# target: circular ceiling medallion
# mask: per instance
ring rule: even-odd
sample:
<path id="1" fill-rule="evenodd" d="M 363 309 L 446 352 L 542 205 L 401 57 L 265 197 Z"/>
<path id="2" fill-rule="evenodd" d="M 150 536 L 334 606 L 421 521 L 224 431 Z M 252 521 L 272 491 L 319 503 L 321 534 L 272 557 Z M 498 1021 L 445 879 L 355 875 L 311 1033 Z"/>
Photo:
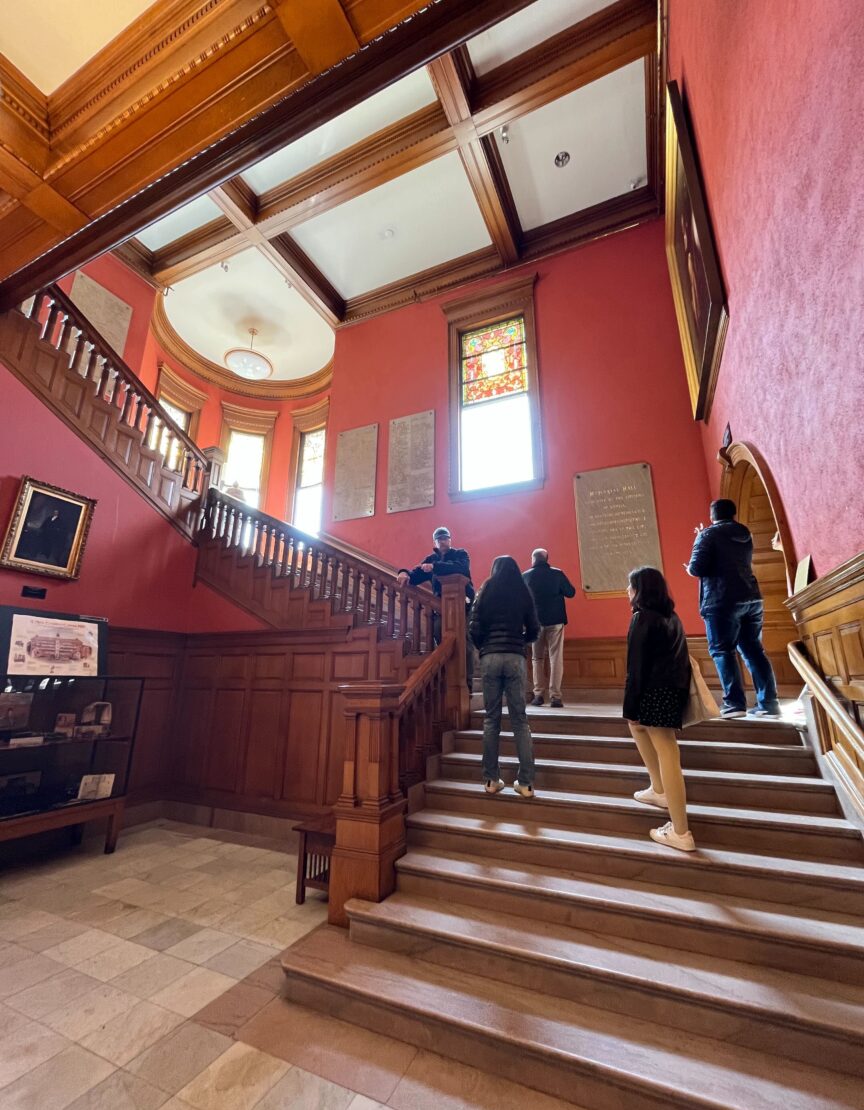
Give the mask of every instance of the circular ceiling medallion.
<path id="1" fill-rule="evenodd" d="M 245 347 L 238 347 L 227 350 L 224 356 L 224 364 L 231 371 L 239 376 L 248 380 L 262 380 L 270 377 L 273 372 L 273 365 L 267 357 L 255 351 Z"/>

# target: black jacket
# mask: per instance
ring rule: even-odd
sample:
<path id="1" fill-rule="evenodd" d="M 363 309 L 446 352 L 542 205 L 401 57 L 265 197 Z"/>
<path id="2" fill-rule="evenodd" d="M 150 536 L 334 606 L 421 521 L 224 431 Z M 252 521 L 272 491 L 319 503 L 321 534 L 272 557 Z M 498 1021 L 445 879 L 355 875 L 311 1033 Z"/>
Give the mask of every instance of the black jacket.
<path id="1" fill-rule="evenodd" d="M 743 602 L 761 599 L 761 595 L 757 581 L 752 572 L 753 542 L 751 534 L 745 526 L 735 521 L 722 521 L 705 528 L 696 538 L 688 567 L 689 574 L 700 578 L 700 613 L 705 613 Z"/>
<path id="2" fill-rule="evenodd" d="M 674 613 L 667 618 L 652 610 L 637 610 L 633 615 L 628 632 L 627 649 L 627 672 L 623 710 L 623 717 L 638 721 L 640 697 L 650 689 L 665 688 L 685 690 L 689 688 L 691 667 L 685 634 L 679 617 Z"/>
<path id="3" fill-rule="evenodd" d="M 538 637 L 540 628 L 533 599 L 529 592 L 513 598 L 500 598 L 496 600 L 488 594 L 485 585 L 479 592 L 472 609 L 469 624 L 469 637 L 478 649 L 481 656 L 491 653 L 500 653 L 524 655 L 526 645 L 535 641 Z"/>
<path id="4" fill-rule="evenodd" d="M 567 624 L 567 613 L 564 599 L 574 597 L 576 591 L 564 572 L 545 563 L 538 563 L 522 575 L 534 598 L 540 626 Z"/>
<path id="5" fill-rule="evenodd" d="M 409 575 L 409 582 L 413 587 L 431 580 L 433 590 L 436 596 L 441 596 L 441 578 L 453 574 L 462 574 L 469 580 L 465 590 L 467 602 L 473 601 L 476 591 L 471 581 L 470 558 L 466 549 L 451 548 L 443 555 L 436 550 L 422 559 L 420 564 L 412 570 L 404 569 Z M 421 571 L 420 566 L 426 563 L 433 564 L 432 574 Z"/>

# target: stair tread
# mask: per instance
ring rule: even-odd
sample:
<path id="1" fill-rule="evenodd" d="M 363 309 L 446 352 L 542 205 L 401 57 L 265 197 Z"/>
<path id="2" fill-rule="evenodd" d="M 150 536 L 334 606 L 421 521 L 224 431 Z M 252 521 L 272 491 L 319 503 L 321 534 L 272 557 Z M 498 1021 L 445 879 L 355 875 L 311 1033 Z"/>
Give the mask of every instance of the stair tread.
<path id="1" fill-rule="evenodd" d="M 825 981 L 710 955 L 693 953 L 633 939 L 626 939 L 457 903 L 444 903 L 398 892 L 380 904 L 351 899 L 346 907 L 350 918 L 383 925 L 446 942 L 467 944 L 482 951 L 497 951 L 562 969 L 586 967 L 594 974 L 624 980 L 649 991 L 662 990 L 714 1005 L 756 1011 L 773 1020 L 783 1018 L 797 1025 L 821 1026 L 864 1041 L 864 987 Z"/>
<path id="2" fill-rule="evenodd" d="M 792 831 L 810 832 L 816 835 L 836 835 L 861 840 L 860 831 L 850 822 L 843 818 L 817 814 L 802 814 L 771 810 L 761 810 L 744 807 L 728 807 L 700 804 L 688 804 L 687 811 L 691 818 L 710 823 L 731 822 Z M 643 816 L 655 820 L 664 812 L 625 796 L 586 793 L 544 789 L 526 804 L 553 809 L 560 806 L 602 809 Z M 436 779 L 425 782 L 427 794 L 454 794 L 458 796 L 477 796 L 479 800 L 488 796 L 479 791 L 478 782 L 448 779 Z M 493 797 L 495 801 L 503 805 L 525 804 L 527 800 L 516 794 L 505 791 Z"/>
<path id="3" fill-rule="evenodd" d="M 759 755 L 774 753 L 791 755 L 803 760 L 813 759 L 812 752 L 798 743 L 785 745 L 779 744 L 749 743 L 741 741 L 714 741 L 678 739 L 679 748 L 684 750 L 698 748 L 716 753 L 726 752 Z M 638 753 L 631 737 L 582 734 L 572 735 L 565 733 L 545 733 L 532 729 L 532 740 L 537 741 L 566 744 L 575 743 L 606 744 Z M 462 729 L 453 733 L 456 739 L 468 739 L 482 741 L 484 731 L 480 729 Z"/>
<path id="4" fill-rule="evenodd" d="M 679 1106 L 682 1095 L 689 1096 L 687 1105 L 749 1109 L 794 1106 L 802 1091 L 807 1093 L 807 1110 L 860 1106 L 860 1080 L 830 1072 L 628 1017 L 469 974 L 437 967 L 397 954 L 352 943 L 343 930 L 324 925 L 294 944 L 282 957 L 283 968 L 296 977 L 322 983 L 339 992 L 363 997 L 370 1003 L 413 1014 L 513 1048 L 523 1054 L 533 1051 L 550 1061 L 585 1069 L 627 1089 L 642 1089 Z"/>
<path id="5" fill-rule="evenodd" d="M 407 817 L 407 828 L 468 833 L 490 839 L 525 840 L 573 849 L 584 846 L 636 856 L 648 862 L 659 861 L 671 868 L 736 869 L 792 880 L 820 881 L 846 887 L 864 887 L 864 867 L 788 856 L 739 851 L 728 848 L 707 847 L 693 853 L 675 853 L 645 837 L 615 833 L 604 830 L 590 831 L 546 823 L 500 819 L 443 810 L 423 809 Z"/>
<path id="6" fill-rule="evenodd" d="M 731 785 L 790 787 L 834 795 L 834 787 L 824 779 L 815 776 L 765 774 L 734 771 L 717 771 L 685 768 L 683 772 L 687 779 L 709 782 L 727 782 Z M 550 770 L 560 770 L 592 774 L 627 775 L 639 774 L 647 780 L 647 773 L 641 763 L 630 765 L 626 764 L 539 758 L 534 757 L 537 769 Z M 475 768 L 481 765 L 482 757 L 479 753 L 450 752 L 442 755 L 442 761 Z M 501 762 L 509 767 L 517 765 L 517 758 L 501 755 Z"/>
<path id="7" fill-rule="evenodd" d="M 612 876 L 607 880 L 597 875 L 566 872 L 527 863 L 499 862 L 489 857 L 437 850 L 433 853 L 420 848 L 411 848 L 397 862 L 397 871 L 429 875 L 454 881 L 477 881 L 497 888 L 597 903 L 624 911 L 654 917 L 667 917 L 705 928 L 713 928 L 848 951 L 864 956 L 864 926 L 853 916 L 820 909 L 807 909 L 708 891 L 697 891 Z"/>

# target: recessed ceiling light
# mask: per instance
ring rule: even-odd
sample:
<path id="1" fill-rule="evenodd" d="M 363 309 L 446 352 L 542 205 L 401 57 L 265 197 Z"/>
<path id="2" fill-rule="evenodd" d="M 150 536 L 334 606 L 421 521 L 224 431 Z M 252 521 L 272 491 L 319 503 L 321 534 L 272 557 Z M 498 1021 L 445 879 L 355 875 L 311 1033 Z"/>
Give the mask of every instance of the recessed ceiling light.
<path id="1" fill-rule="evenodd" d="M 564 168 L 570 161 L 570 154 L 566 151 L 561 151 L 555 156 L 554 163 L 557 168 Z"/>
<path id="2" fill-rule="evenodd" d="M 379 233 L 379 237 L 383 240 L 391 240 L 395 238 L 397 233 L 396 228 L 391 226 L 383 228 Z"/>

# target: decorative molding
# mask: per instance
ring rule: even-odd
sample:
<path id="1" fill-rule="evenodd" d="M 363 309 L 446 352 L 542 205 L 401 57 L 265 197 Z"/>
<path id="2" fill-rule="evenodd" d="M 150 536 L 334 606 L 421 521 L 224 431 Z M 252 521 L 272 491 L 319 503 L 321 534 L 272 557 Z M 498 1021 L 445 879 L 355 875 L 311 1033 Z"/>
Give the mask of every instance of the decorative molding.
<path id="1" fill-rule="evenodd" d="M 163 297 L 157 296 L 151 322 L 151 330 L 157 342 L 165 352 L 195 375 L 228 391 L 244 396 L 275 401 L 313 396 L 329 388 L 332 380 L 333 359 L 312 375 L 288 381 L 251 381 L 240 379 L 193 349 L 176 332 L 167 317 Z"/>
<path id="2" fill-rule="evenodd" d="M 330 399 L 328 396 L 306 407 L 296 408 L 291 411 L 292 420 L 295 428 L 302 433 L 310 432 L 326 425 L 329 417 Z"/>
<path id="3" fill-rule="evenodd" d="M 188 430 L 189 437 L 197 441 L 198 422 L 201 411 L 209 400 L 208 394 L 197 389 L 174 371 L 165 362 L 160 362 L 157 386 L 157 398 L 165 400 L 191 415 Z"/>
<path id="4" fill-rule="evenodd" d="M 276 421 L 280 415 L 280 410 L 264 410 L 235 405 L 223 400 L 221 404 L 224 422 L 232 430 L 248 434 L 259 435 L 266 435 L 272 431 Z"/>
<path id="5" fill-rule="evenodd" d="M 442 303 L 441 308 L 448 321 L 452 323 L 462 323 L 469 320 L 472 325 L 482 326 L 485 317 L 490 316 L 500 317 L 513 309 L 524 310 L 526 306 L 533 303 L 533 292 L 538 274 L 534 273 L 524 274 L 504 282 L 497 282 L 466 296 Z"/>
<path id="6" fill-rule="evenodd" d="M 864 550 L 819 578 L 787 599 L 786 604 L 799 624 L 804 610 L 827 600 L 846 589 L 864 585 Z"/>
<path id="7" fill-rule="evenodd" d="M 13 114 L 39 138 L 47 153 L 47 146 L 51 133 L 49 118 L 48 98 L 4 55 L 0 52 L 0 104 Z M 44 169 L 44 165 L 40 167 L 33 167 L 36 172 Z"/>

